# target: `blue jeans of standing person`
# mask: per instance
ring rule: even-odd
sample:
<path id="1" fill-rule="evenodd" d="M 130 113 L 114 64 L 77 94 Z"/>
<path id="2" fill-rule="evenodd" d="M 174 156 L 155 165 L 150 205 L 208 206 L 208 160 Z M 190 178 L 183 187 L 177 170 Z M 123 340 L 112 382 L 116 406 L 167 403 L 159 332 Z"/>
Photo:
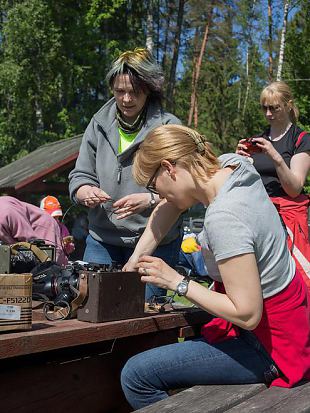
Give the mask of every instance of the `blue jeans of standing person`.
<path id="1" fill-rule="evenodd" d="M 279 375 L 276 367 L 253 333 L 246 331 L 244 335 L 213 345 L 209 344 L 203 339 L 182 342 L 152 349 L 136 355 L 128 360 L 121 374 L 121 383 L 125 396 L 132 407 L 136 410 L 164 399 L 168 397 L 168 390 L 207 384 L 242 384 L 270 382 Z"/>
<path id="2" fill-rule="evenodd" d="M 208 275 L 208 271 L 202 255 L 201 251 L 197 251 L 192 253 L 186 253 L 182 251 L 182 249 L 181 248 L 179 255 L 179 265 L 181 265 L 190 270 L 191 270 L 192 274 L 190 275 L 197 275 L 204 276 Z"/>
<path id="3" fill-rule="evenodd" d="M 112 261 L 123 266 L 128 261 L 134 250 L 134 248 L 127 247 L 115 246 L 95 240 L 91 235 L 88 235 L 86 242 L 86 248 L 84 254 L 83 260 L 87 262 L 102 264 L 111 264 Z M 174 267 L 178 262 L 179 253 L 182 240 L 181 236 L 175 240 L 168 244 L 160 246 L 159 245 L 152 255 L 164 260 L 169 266 Z M 161 297 L 166 295 L 166 290 L 147 283 L 145 298 L 147 302 L 154 296 Z"/>

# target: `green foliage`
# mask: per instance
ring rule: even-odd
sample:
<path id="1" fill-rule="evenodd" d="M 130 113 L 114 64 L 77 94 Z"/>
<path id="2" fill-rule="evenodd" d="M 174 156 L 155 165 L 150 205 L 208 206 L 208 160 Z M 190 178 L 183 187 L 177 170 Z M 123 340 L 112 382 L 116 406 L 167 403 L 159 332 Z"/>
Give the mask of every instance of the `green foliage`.
<path id="1" fill-rule="evenodd" d="M 299 121 L 299 125 L 306 130 L 310 132 L 310 69 L 309 65 L 310 45 L 310 28 L 309 24 L 310 16 L 310 5 L 309 1 L 301 1 L 300 8 L 288 26 L 287 36 L 286 51 L 284 66 L 284 78 L 289 84 L 293 92 L 297 106 L 300 112 Z M 305 187 L 305 192 L 310 194 L 310 176 L 308 176 Z"/>
<path id="2" fill-rule="evenodd" d="M 305 193 L 309 194 L 310 196 L 310 177 L 308 176 L 306 181 L 305 188 L 304 186 Z"/>
<path id="3" fill-rule="evenodd" d="M 74 127 L 70 121 L 70 116 L 69 118 L 68 110 L 65 108 L 63 108 L 57 115 L 58 119 L 63 123 L 64 134 L 63 134 L 65 138 L 69 138 L 75 135 L 76 133 L 76 131 L 74 129 Z"/>
<path id="4" fill-rule="evenodd" d="M 122 51 L 145 45 L 146 22 L 148 14 L 153 16 L 154 42 L 156 46 L 155 55 L 165 62 L 164 69 L 167 78 L 170 71 L 178 8 L 178 2 L 135 0 L 0 0 L 1 13 L 0 24 L 0 167 L 43 144 L 82 133 L 92 116 L 111 95 L 104 79 L 112 61 Z M 261 132 L 265 126 L 265 121 L 259 107 L 259 95 L 267 80 L 267 63 L 264 49 L 267 33 L 267 15 L 261 11 L 265 3 L 246 0 L 237 0 L 206 2 L 202 0 L 190 0 L 186 2 L 176 86 L 174 93 L 176 113 L 187 125 L 192 88 L 193 63 L 203 37 L 205 26 L 211 7 L 213 11 L 207 44 L 202 62 L 198 87 L 198 127 L 213 143 L 218 154 L 234 150 L 238 139 Z M 302 0 L 297 5 L 297 11 L 288 24 L 284 66 L 284 77 L 291 84 L 300 112 L 300 125 L 310 130 L 310 82 L 289 79 L 309 79 L 310 31 L 310 2 Z M 280 33 L 282 3 L 277 1 L 274 5 L 274 33 Z M 278 39 L 274 39 L 274 55 L 277 55 Z M 198 46 L 193 38 L 198 30 Z"/>
<path id="5" fill-rule="evenodd" d="M 108 0 L 110 1 L 102 0 L 92 0 L 89 12 L 87 14 L 87 19 L 88 23 L 93 25 L 96 27 L 100 27 L 100 25 L 109 19 L 117 19 L 120 12 L 126 4 L 126 0 Z"/>
<path id="6" fill-rule="evenodd" d="M 23 153 L 33 150 L 41 144 L 82 133 L 92 116 L 110 96 L 105 81 L 105 77 L 112 60 L 121 51 L 131 47 L 144 45 L 143 17 L 145 13 L 145 5 L 141 0 L 131 3 L 121 0 L 110 1 L 78 0 L 37 0 L 7 1 L 1 0 L 2 16 L 0 54 L 0 144 L 7 145 L 7 152 L 1 159 L 1 164 L 5 164 Z"/>
<path id="7" fill-rule="evenodd" d="M 309 24 L 310 16 L 310 5 L 309 1 L 302 1 L 299 10 L 294 17 L 288 26 L 286 47 L 285 51 L 284 74 L 284 78 L 289 84 L 292 89 L 298 107 L 300 111 L 300 118 L 299 118 L 301 125 L 310 131 L 310 69 L 309 65 L 310 45 L 310 28 Z"/>

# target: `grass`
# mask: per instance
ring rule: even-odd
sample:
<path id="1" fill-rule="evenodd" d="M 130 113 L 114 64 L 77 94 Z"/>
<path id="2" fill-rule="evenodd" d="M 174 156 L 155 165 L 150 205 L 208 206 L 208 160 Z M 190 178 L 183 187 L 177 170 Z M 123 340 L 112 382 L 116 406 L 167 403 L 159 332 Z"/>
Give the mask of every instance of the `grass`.
<path id="1" fill-rule="evenodd" d="M 173 301 L 181 303 L 185 305 L 191 306 L 192 304 L 186 297 L 180 296 L 179 296 L 176 294 Z M 207 282 L 202 282 L 204 283 L 199 283 L 207 288 L 208 288 L 210 284 Z M 174 294 L 174 291 L 169 290 L 167 293 L 168 296 L 170 296 Z"/>

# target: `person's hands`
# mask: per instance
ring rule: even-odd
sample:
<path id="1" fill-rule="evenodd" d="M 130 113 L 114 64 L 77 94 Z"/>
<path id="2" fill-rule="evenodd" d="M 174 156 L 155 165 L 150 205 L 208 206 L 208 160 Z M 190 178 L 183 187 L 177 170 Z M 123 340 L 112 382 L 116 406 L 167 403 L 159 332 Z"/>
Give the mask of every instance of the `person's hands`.
<path id="1" fill-rule="evenodd" d="M 124 266 L 123 265 L 122 271 L 128 272 L 132 272 L 137 271 L 137 263 L 139 259 L 139 257 L 134 257 L 136 256 L 132 255 Z"/>
<path id="2" fill-rule="evenodd" d="M 141 256 L 136 265 L 140 274 L 142 274 L 141 281 L 146 283 L 150 283 L 157 286 L 161 288 L 168 289 L 175 291 L 178 284 L 182 281 L 184 277 L 172 268 L 161 259 L 156 257 L 150 256 Z"/>
<path id="3" fill-rule="evenodd" d="M 72 242 L 73 242 L 73 236 L 69 235 L 64 237 L 63 236 L 63 240 L 64 244 L 68 244 Z"/>
<path id="4" fill-rule="evenodd" d="M 113 203 L 113 208 L 115 208 L 114 212 L 118 219 L 122 219 L 131 215 L 139 213 L 143 211 L 150 206 L 151 197 L 149 193 L 134 193 L 136 194 L 131 194 L 124 197 L 120 199 Z"/>
<path id="5" fill-rule="evenodd" d="M 244 143 L 248 140 L 246 139 L 240 139 L 238 143 L 235 152 L 236 153 L 243 156 L 249 157 L 251 156 L 249 152 L 247 152 L 247 147 Z"/>
<path id="6" fill-rule="evenodd" d="M 62 239 L 63 243 L 63 246 L 65 251 L 67 255 L 71 254 L 75 249 L 75 245 L 73 239 L 73 237 L 69 235 L 70 236 L 67 236 Z"/>
<path id="7" fill-rule="evenodd" d="M 256 144 L 262 151 L 264 153 L 270 157 L 273 161 L 276 164 L 280 164 L 283 160 L 282 156 L 279 153 L 274 147 L 272 144 L 272 142 L 264 138 L 258 137 L 253 139 L 253 140 Z"/>
<path id="8" fill-rule="evenodd" d="M 77 200 L 82 204 L 90 208 L 94 208 L 100 204 L 112 199 L 109 195 L 99 188 L 94 186 L 88 185 L 83 185 L 77 190 L 76 195 Z"/>

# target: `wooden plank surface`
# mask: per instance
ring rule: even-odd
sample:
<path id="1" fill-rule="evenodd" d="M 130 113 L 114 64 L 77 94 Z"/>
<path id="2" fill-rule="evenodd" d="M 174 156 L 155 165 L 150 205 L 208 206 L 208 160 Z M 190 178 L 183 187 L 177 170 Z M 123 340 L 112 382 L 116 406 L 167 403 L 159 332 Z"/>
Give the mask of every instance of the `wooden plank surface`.
<path id="1" fill-rule="evenodd" d="M 203 386 L 195 386 L 185 390 L 153 405 L 137 410 L 142 413 L 166 413 L 170 412 L 187 413 L 217 413 L 226 411 L 231 407 L 237 405 L 243 401 L 250 398 L 266 389 L 265 384 L 254 384 L 250 385 L 231 385 L 219 386 L 215 385 Z"/>
<path id="2" fill-rule="evenodd" d="M 246 413 L 250 412 L 263 413 L 306 413 L 310 412 L 310 382 L 290 389 L 276 387 L 272 387 L 231 409 L 226 412 L 229 413 Z"/>
<path id="3" fill-rule="evenodd" d="M 76 319 L 51 322 L 44 320 L 34 322 L 32 331 L 5 333 L 0 334 L 0 359 L 36 353 L 85 344 L 89 344 L 116 338 L 120 338 L 155 332 L 202 323 L 209 321 L 211 317 L 208 313 L 198 310 L 185 311 L 159 315 L 148 315 L 142 318 L 101 323 L 90 323 L 79 321 Z"/>

